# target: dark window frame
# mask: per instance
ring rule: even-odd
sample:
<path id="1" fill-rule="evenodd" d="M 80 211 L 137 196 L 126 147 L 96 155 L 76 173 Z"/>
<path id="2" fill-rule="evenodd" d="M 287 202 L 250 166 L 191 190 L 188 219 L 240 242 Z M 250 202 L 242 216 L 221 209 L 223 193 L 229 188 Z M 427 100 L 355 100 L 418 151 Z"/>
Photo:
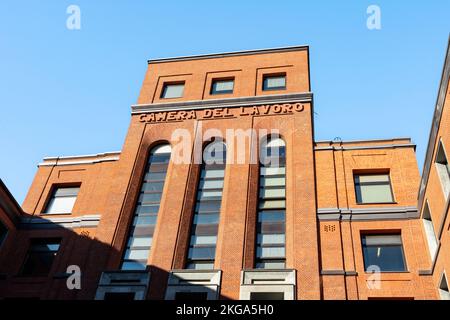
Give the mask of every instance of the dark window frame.
<path id="1" fill-rule="evenodd" d="M 286 72 L 283 72 L 279 73 L 274 73 L 264 74 L 262 77 L 262 91 L 277 91 L 286 90 L 287 88 L 287 74 Z M 274 78 L 277 77 L 284 77 L 285 81 L 285 85 L 284 86 L 272 87 L 267 87 L 267 85 L 266 81 L 270 78 Z"/>
<path id="2" fill-rule="evenodd" d="M 179 99 L 183 97 L 185 92 L 184 93 L 186 86 L 186 81 L 176 81 L 170 82 L 170 81 L 168 82 L 164 82 L 161 89 L 160 98 L 161 99 L 167 100 L 172 99 Z M 165 97 L 166 91 L 169 86 L 171 86 L 172 85 L 183 85 L 183 90 L 181 96 L 173 97 Z"/>
<path id="3" fill-rule="evenodd" d="M 24 259 L 19 272 L 19 277 L 30 277 L 34 278 L 43 277 L 47 277 L 51 274 L 55 264 L 55 260 L 57 257 L 63 243 L 62 242 L 63 239 L 59 237 L 52 237 L 50 238 L 33 238 L 29 240 L 28 248 Z M 49 245 L 58 245 L 58 250 L 49 250 L 46 254 L 52 253 L 53 255 L 51 262 L 48 267 L 46 272 L 39 273 L 27 271 L 28 265 L 31 261 L 30 259 L 32 255 L 41 252 L 40 250 L 36 250 L 33 246 Z"/>
<path id="4" fill-rule="evenodd" d="M 353 175 L 353 181 L 354 191 L 356 203 L 358 205 L 365 205 L 384 204 L 395 204 L 396 202 L 395 196 L 393 188 L 392 181 L 390 175 L 390 171 L 382 171 L 378 172 L 354 172 Z M 376 175 L 387 175 L 388 177 L 388 182 L 389 184 L 392 201 L 384 202 L 386 201 L 372 202 L 363 202 L 362 199 L 358 199 L 357 186 L 357 185 L 361 185 L 361 182 L 356 182 L 356 177 L 363 176 L 374 176 Z"/>
<path id="5" fill-rule="evenodd" d="M 49 192 L 48 193 L 42 211 L 39 215 L 69 215 L 73 213 L 73 207 L 71 211 L 72 212 L 62 213 L 48 213 L 49 207 L 52 200 L 55 196 L 58 189 L 73 188 L 77 188 L 79 189 L 76 197 L 75 203 L 78 199 L 78 197 L 81 190 L 82 183 L 80 182 L 73 182 L 69 183 L 57 183 L 52 185 Z M 75 204 L 74 202 L 74 208 L 75 206 L 76 202 Z"/>
<path id="6" fill-rule="evenodd" d="M 230 77 L 228 78 L 215 78 L 211 80 L 210 96 L 211 95 L 218 95 L 229 94 L 233 94 L 235 86 L 235 79 L 234 77 Z M 233 83 L 233 88 L 230 90 L 225 90 L 219 91 L 215 90 L 215 84 L 223 81 L 232 81 Z"/>
<path id="7" fill-rule="evenodd" d="M 267 136 L 260 144 L 258 153 L 263 161 L 259 162 L 258 174 L 257 205 L 254 246 L 254 269 L 270 270 L 260 266 L 269 263 L 282 264 L 285 266 L 281 269 L 286 269 L 286 206 L 287 196 L 286 192 L 287 188 L 287 165 L 286 160 L 287 150 L 287 145 L 285 140 L 282 136 L 277 135 Z M 284 244 L 278 244 L 274 243 L 264 244 L 258 242 L 258 235 L 270 235 L 268 234 L 280 235 L 284 235 Z M 266 257 L 258 255 L 258 250 L 265 248 L 284 248 L 284 256 L 272 256 Z M 260 221 L 260 216 L 266 213 L 275 212 L 282 213 L 283 219 L 272 221 Z M 261 184 L 268 178 L 284 178 L 284 185 L 270 186 Z M 284 168 L 284 174 L 276 174 L 272 175 L 262 174 L 262 168 Z M 284 196 L 268 197 L 263 196 L 264 190 L 284 190 Z M 269 148 L 267 146 L 271 140 L 276 140 L 281 139 L 285 145 Z M 264 207 L 264 203 L 284 202 L 284 206 Z M 272 154 L 273 149 L 278 150 L 274 157 Z M 276 159 L 276 162 L 266 160 Z"/>
<path id="8" fill-rule="evenodd" d="M 388 244 L 383 246 L 388 247 L 400 247 L 402 256 L 403 270 L 382 270 L 380 265 L 380 273 L 409 273 L 403 241 L 403 238 L 401 232 L 377 232 L 371 231 L 369 232 L 361 233 L 360 239 L 363 258 L 364 270 L 366 272 L 368 272 L 367 268 L 371 265 L 367 261 L 365 253 L 366 253 L 365 249 L 368 247 L 379 247 L 381 245 L 372 245 L 366 246 L 368 245 L 364 241 L 366 237 L 375 236 L 398 236 L 400 239 L 400 245 L 396 244 Z"/>

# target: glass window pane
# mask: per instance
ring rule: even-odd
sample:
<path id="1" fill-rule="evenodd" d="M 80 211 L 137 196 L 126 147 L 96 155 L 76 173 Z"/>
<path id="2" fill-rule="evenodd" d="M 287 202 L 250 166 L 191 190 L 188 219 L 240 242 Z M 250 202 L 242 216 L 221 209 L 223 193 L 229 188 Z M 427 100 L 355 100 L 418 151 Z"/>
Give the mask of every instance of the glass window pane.
<path id="1" fill-rule="evenodd" d="M 270 209 L 285 208 L 286 204 L 285 205 L 285 200 L 269 200 L 267 201 L 261 201 L 260 204 L 260 209 Z"/>
<path id="2" fill-rule="evenodd" d="M 285 235 L 283 234 L 258 234 L 258 238 L 257 240 L 258 244 L 262 245 L 273 244 L 285 244 Z"/>
<path id="3" fill-rule="evenodd" d="M 154 225 L 156 224 L 157 216 L 139 216 L 134 219 L 133 225 Z"/>
<path id="4" fill-rule="evenodd" d="M 401 246 L 370 246 L 364 248 L 364 258 L 366 271 L 370 266 L 374 265 L 379 267 L 381 271 L 405 271 L 405 267 L 402 248 Z"/>
<path id="5" fill-rule="evenodd" d="M 78 193 L 80 188 L 78 187 L 66 187 L 62 188 L 58 188 L 55 192 L 55 197 L 64 196 L 74 196 L 76 197 Z"/>
<path id="6" fill-rule="evenodd" d="M 284 221 L 285 219 L 285 212 L 283 211 L 263 211 L 258 214 L 258 222 L 262 222 L 279 221 Z"/>
<path id="7" fill-rule="evenodd" d="M 164 186 L 164 182 L 153 182 L 149 183 L 144 183 L 143 186 L 142 191 L 149 192 L 162 192 Z"/>
<path id="8" fill-rule="evenodd" d="M 223 188 L 223 180 L 207 180 L 205 181 L 201 181 L 200 184 L 200 189 L 219 189 Z"/>
<path id="9" fill-rule="evenodd" d="M 191 244 L 194 245 L 215 245 L 217 241 L 217 236 L 192 236 L 191 239 Z"/>
<path id="10" fill-rule="evenodd" d="M 233 91 L 234 84 L 234 80 L 230 79 L 231 80 L 213 80 L 211 92 L 211 94 L 232 93 Z"/>
<path id="11" fill-rule="evenodd" d="M 157 214 L 159 209 L 159 204 L 155 204 L 157 205 L 139 205 L 136 210 L 136 214 L 138 215 L 145 214 Z"/>
<path id="12" fill-rule="evenodd" d="M 285 256 L 285 248 L 283 247 L 258 247 L 257 250 L 257 257 L 260 258 L 284 258 Z"/>
<path id="13" fill-rule="evenodd" d="M 402 243 L 401 239 L 401 235 L 367 235 L 363 237 L 363 243 L 368 246 L 375 245 L 401 245 Z"/>
<path id="14" fill-rule="evenodd" d="M 146 263 L 142 262 L 132 261 L 124 261 L 121 268 L 123 270 L 145 270 L 146 268 Z"/>
<path id="15" fill-rule="evenodd" d="M 153 173 L 148 173 L 146 174 L 144 179 L 147 181 L 157 181 L 164 180 L 166 175 L 166 172 L 151 172 Z"/>
<path id="16" fill-rule="evenodd" d="M 201 177 L 204 178 L 223 178 L 224 176 L 224 171 L 223 169 L 215 170 L 210 169 L 202 171 L 202 173 Z"/>
<path id="17" fill-rule="evenodd" d="M 195 263 L 190 263 L 187 265 L 187 269 L 202 270 L 213 270 L 214 268 L 214 263 L 206 262 L 208 263 L 197 262 L 193 262 Z"/>
<path id="18" fill-rule="evenodd" d="M 284 75 L 280 75 L 278 76 L 266 76 L 264 77 L 263 86 L 263 90 L 277 89 L 281 89 L 285 88 L 286 84 L 286 78 Z"/>
<path id="19" fill-rule="evenodd" d="M 282 189 L 264 189 L 260 190 L 260 197 L 263 198 L 284 198 L 285 196 L 285 192 L 284 188 Z"/>
<path id="20" fill-rule="evenodd" d="M 222 196 L 222 191 L 201 191 L 200 190 L 198 199 L 201 200 L 220 200 Z"/>
<path id="21" fill-rule="evenodd" d="M 261 177 L 260 181 L 260 185 L 263 187 L 278 186 L 285 186 L 286 182 L 286 179 L 283 177 Z"/>
<path id="22" fill-rule="evenodd" d="M 76 196 L 68 196 L 64 197 L 53 197 L 50 201 L 48 205 L 48 207 L 46 211 L 47 214 L 54 214 L 71 213 L 73 208 L 76 201 Z"/>
<path id="23" fill-rule="evenodd" d="M 143 259 L 147 260 L 149 249 L 130 249 L 128 250 L 127 250 L 125 255 L 125 259 L 134 260 L 143 260 Z"/>
<path id="24" fill-rule="evenodd" d="M 261 168 L 261 175 L 267 175 L 265 176 L 274 175 L 284 175 L 285 173 L 285 168 L 283 167 L 265 167 Z"/>
<path id="25" fill-rule="evenodd" d="M 385 182 L 389 182 L 389 175 L 385 174 L 381 174 L 383 175 L 360 175 L 356 176 L 355 181 L 361 183 L 368 183 Z"/>
<path id="26" fill-rule="evenodd" d="M 219 214 L 196 214 L 194 218 L 194 224 L 218 224 L 219 222 Z"/>
<path id="27" fill-rule="evenodd" d="M 204 212 L 218 212 L 220 211 L 221 203 L 220 201 L 203 201 L 199 203 L 198 203 L 196 207 L 196 211 L 199 213 Z"/>
<path id="28" fill-rule="evenodd" d="M 183 96 L 184 88 L 184 83 L 182 84 L 165 84 L 163 88 L 162 97 L 163 98 L 179 98 Z"/>
<path id="29" fill-rule="evenodd" d="M 130 247 L 150 247 L 152 244 L 152 237 L 136 237 L 130 239 Z"/>
<path id="30" fill-rule="evenodd" d="M 356 187 L 357 196 L 360 200 L 357 202 L 366 203 L 371 203 L 392 202 L 393 200 L 390 185 L 361 185 Z"/>
<path id="31" fill-rule="evenodd" d="M 265 261 L 263 262 L 259 262 L 256 264 L 256 268 L 269 269 L 284 269 L 285 267 L 285 262 L 283 261 Z"/>
<path id="32" fill-rule="evenodd" d="M 162 194 L 160 193 L 154 193 L 152 194 L 141 194 L 140 198 L 139 196 L 139 201 L 140 203 L 153 202 L 159 202 L 161 199 Z"/>
<path id="33" fill-rule="evenodd" d="M 215 256 L 215 247 L 201 247 L 197 248 L 191 248 L 189 249 L 188 258 L 191 259 L 197 259 L 202 260 L 200 259 L 207 260 L 214 260 Z"/>
<path id="34" fill-rule="evenodd" d="M 55 257 L 59 248 L 59 244 L 60 240 L 42 239 L 35 239 L 37 240 L 32 240 L 21 274 L 28 276 L 47 276 L 51 269 Z"/>

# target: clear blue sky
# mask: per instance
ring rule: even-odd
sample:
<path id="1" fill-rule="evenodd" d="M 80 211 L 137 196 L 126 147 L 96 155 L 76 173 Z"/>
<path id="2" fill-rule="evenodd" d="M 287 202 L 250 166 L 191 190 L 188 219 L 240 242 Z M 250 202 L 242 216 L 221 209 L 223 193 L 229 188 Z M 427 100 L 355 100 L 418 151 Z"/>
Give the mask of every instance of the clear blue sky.
<path id="1" fill-rule="evenodd" d="M 365 139 L 409 136 L 418 145 L 417 154 L 420 170 L 422 166 L 450 28 L 450 1 L 297 1 L 161 1 L 51 0 L 39 1 L 1 0 L 0 8 L 0 176 L 21 204 L 35 175 L 37 163 L 45 156 L 86 154 L 121 150 L 130 118 L 130 105 L 136 102 L 149 58 L 207 53 L 304 44 L 310 45 L 312 89 L 315 95 L 315 139 Z M 381 8 L 382 30 L 371 31 L 366 28 L 366 8 L 374 3 Z M 74 31 L 66 29 L 66 9 L 72 3 L 81 8 L 81 30 Z"/>

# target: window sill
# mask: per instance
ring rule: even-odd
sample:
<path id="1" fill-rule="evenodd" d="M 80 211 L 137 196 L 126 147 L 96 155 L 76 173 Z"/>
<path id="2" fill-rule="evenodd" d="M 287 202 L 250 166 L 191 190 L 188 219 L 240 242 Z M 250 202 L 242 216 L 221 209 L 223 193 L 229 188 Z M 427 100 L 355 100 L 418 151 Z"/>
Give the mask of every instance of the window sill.
<path id="1" fill-rule="evenodd" d="M 360 206 L 361 204 L 361 206 L 365 205 L 363 206 L 370 205 L 396 205 L 399 203 L 394 201 L 395 202 L 381 202 L 365 203 L 358 203 L 357 201 L 356 205 Z"/>
<path id="2" fill-rule="evenodd" d="M 279 88 L 272 88 L 262 89 L 262 92 L 266 92 L 281 91 L 285 91 L 288 89 L 285 87 L 281 87 Z"/>
<path id="3" fill-rule="evenodd" d="M 408 274 L 412 272 L 409 271 L 381 271 L 376 273 L 385 274 Z M 367 275 L 372 275 L 377 272 L 371 272 L 365 271 L 363 272 Z"/>
<path id="4" fill-rule="evenodd" d="M 74 214 L 71 212 L 67 213 L 41 213 L 37 215 L 41 217 L 50 216 L 66 216 Z"/>

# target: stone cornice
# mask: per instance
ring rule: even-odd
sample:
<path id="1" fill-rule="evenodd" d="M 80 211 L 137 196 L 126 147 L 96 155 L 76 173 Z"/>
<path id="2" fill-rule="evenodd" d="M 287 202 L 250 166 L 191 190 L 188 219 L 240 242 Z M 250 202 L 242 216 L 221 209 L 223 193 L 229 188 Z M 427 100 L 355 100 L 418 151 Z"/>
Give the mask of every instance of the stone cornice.
<path id="1" fill-rule="evenodd" d="M 268 104 L 277 104 L 297 102 L 313 102 L 313 93 L 309 92 L 305 92 L 303 93 L 299 93 L 275 95 L 269 95 L 245 97 L 221 99 L 195 100 L 189 101 L 184 101 L 165 103 L 139 104 L 132 105 L 132 114 L 139 114 L 153 112 L 180 111 L 183 110 L 195 110 L 208 109 L 232 107 L 253 106 Z"/>
<path id="2" fill-rule="evenodd" d="M 287 52 L 298 51 L 309 50 L 309 46 L 305 45 L 300 45 L 296 46 L 278 47 L 273 48 L 259 49 L 239 51 L 208 54 L 196 55 L 176 57 L 172 57 L 155 59 L 148 60 L 148 64 L 184 61 L 199 60 L 219 58 L 238 56 L 252 55 L 259 54 L 265 54 Z"/>
<path id="3" fill-rule="evenodd" d="M 415 219 L 420 218 L 416 207 L 407 207 L 399 206 L 397 207 L 387 207 L 355 208 L 319 208 L 317 211 L 317 216 L 320 221 L 368 221 L 391 220 L 400 220 Z"/>

